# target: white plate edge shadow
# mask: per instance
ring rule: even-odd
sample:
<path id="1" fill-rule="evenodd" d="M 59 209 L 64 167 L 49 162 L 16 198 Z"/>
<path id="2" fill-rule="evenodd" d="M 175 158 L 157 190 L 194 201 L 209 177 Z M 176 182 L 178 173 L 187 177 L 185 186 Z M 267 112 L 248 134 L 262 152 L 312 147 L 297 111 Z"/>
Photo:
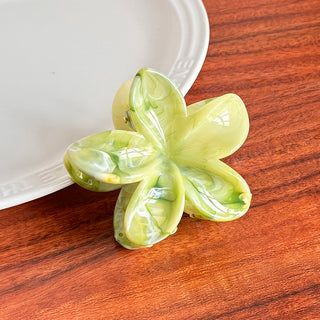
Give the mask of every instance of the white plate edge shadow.
<path id="1" fill-rule="evenodd" d="M 175 61 L 167 76 L 174 81 L 184 95 L 188 92 L 196 79 L 202 67 L 207 53 L 209 42 L 209 34 L 210 30 L 208 18 L 206 10 L 201 0 L 184 1 L 176 0 L 170 0 L 179 17 L 182 30 L 188 30 L 188 35 L 186 32 L 182 34 L 180 49 Z M 62 189 L 73 184 L 65 168 L 62 162 L 20 178 L 8 183 L 0 185 L 0 210 L 22 204 L 47 195 Z"/>

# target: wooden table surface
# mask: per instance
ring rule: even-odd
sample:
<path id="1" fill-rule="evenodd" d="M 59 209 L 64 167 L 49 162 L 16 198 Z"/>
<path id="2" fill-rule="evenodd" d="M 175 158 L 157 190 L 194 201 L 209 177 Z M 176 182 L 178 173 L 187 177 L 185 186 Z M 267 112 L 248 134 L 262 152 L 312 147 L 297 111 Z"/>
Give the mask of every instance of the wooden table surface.
<path id="1" fill-rule="evenodd" d="M 0 219 L 0 319 L 134 319 L 320 319 L 320 198 L 319 194 L 320 154 L 320 67 L 320 0 L 204 0 L 212 29 L 207 57 L 198 78 L 186 98 L 189 103 L 230 92 L 238 93 L 246 103 L 251 123 L 249 136 L 242 148 L 225 160 L 247 180 L 253 194 L 252 206 L 245 216 L 233 222 L 219 223 L 196 220 L 184 215 L 175 235 L 149 249 L 130 251 L 119 246 L 113 239 L 112 216 L 118 192 L 96 193 L 86 191 L 75 185 L 40 199 L 1 211 Z"/>

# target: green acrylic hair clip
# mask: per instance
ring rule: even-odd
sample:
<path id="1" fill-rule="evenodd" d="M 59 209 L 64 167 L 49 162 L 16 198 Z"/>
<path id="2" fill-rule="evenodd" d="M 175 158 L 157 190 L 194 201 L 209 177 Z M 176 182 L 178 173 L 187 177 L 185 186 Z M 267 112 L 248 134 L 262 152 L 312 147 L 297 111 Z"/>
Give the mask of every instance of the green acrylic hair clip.
<path id="1" fill-rule="evenodd" d="M 162 74 L 152 69 L 144 68 L 139 71 L 133 80 L 125 82 L 116 94 L 113 105 L 113 119 L 116 130 L 99 133 L 74 142 L 67 150 L 64 159 L 65 166 L 73 180 L 84 188 L 95 191 L 110 191 L 121 187 L 114 213 L 114 238 L 123 246 L 129 249 L 149 247 L 175 232 L 184 211 L 192 217 L 216 221 L 229 221 L 241 217 L 249 208 L 251 197 L 249 187 L 241 176 L 231 168 L 219 160 L 235 152 L 245 141 L 249 128 L 248 115 L 243 101 L 235 94 L 229 94 L 195 103 L 186 108 L 184 97 L 173 83 Z"/>

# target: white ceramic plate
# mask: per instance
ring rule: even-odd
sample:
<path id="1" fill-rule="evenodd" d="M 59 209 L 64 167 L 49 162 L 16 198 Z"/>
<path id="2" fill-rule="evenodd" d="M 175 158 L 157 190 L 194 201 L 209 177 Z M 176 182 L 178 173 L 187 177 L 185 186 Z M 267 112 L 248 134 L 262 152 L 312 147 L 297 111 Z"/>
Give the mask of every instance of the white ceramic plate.
<path id="1" fill-rule="evenodd" d="M 113 128 L 111 117 L 111 107 L 114 94 L 123 81 L 133 77 L 141 67 L 152 67 L 167 75 L 175 81 L 185 95 L 200 72 L 208 47 L 209 27 L 206 12 L 200 0 L 4 0 L 0 0 L 0 175 L 0 208 L 10 207 L 45 195 L 72 184 L 62 164 L 62 157 L 67 146 L 74 141 L 91 134 Z"/>

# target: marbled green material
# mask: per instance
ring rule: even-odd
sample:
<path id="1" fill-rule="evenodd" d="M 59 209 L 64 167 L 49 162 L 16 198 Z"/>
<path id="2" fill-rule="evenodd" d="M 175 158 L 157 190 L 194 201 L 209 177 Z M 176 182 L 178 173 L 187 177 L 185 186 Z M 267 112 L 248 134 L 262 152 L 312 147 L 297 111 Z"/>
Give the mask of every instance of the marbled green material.
<path id="1" fill-rule="evenodd" d="M 66 168 L 76 183 L 90 190 L 107 191 L 122 187 L 115 209 L 114 218 L 115 239 L 126 248 L 135 249 L 151 246 L 175 232 L 184 210 L 193 217 L 216 221 L 229 221 L 242 216 L 249 208 L 251 197 L 249 187 L 241 176 L 220 160 L 236 151 L 244 142 L 248 134 L 249 122 L 245 106 L 237 95 L 229 94 L 199 102 L 186 108 L 184 99 L 177 87 L 166 77 L 155 70 L 144 68 L 137 73 L 128 92 L 128 88 L 117 93 L 116 101 L 129 101 L 128 112 L 122 104 L 121 109 L 128 124 L 128 129 L 134 127 L 136 131 L 125 131 L 126 127 L 124 123 L 115 123 L 115 127 L 123 130 L 106 131 L 83 139 L 71 145 L 66 152 L 64 160 Z M 117 107 L 112 107 L 115 113 Z M 117 121 L 122 118 L 117 115 Z"/>

